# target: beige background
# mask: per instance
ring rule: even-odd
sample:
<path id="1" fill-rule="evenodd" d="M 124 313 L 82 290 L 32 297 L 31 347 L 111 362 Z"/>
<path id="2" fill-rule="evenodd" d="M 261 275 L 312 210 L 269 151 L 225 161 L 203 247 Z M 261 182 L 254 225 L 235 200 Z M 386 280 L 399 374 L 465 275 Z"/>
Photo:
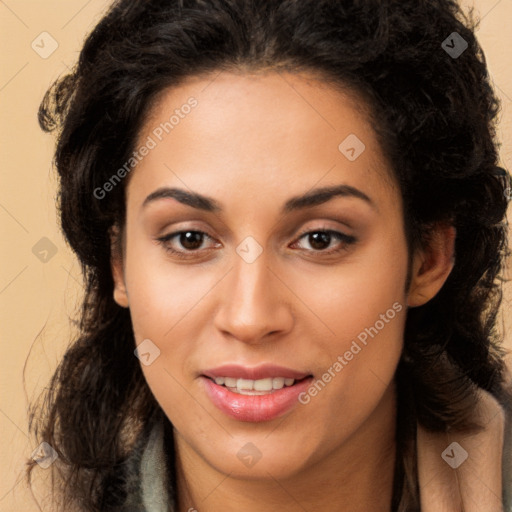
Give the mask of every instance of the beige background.
<path id="1" fill-rule="evenodd" d="M 0 223 L 2 231 L 2 247 L 0 271 L 0 366 L 0 413 L 1 445 L 0 512 L 30 512 L 39 510 L 25 488 L 22 472 L 25 461 L 36 447 L 27 435 L 27 402 L 43 390 L 73 330 L 69 318 L 76 310 L 82 292 L 79 266 L 64 242 L 58 228 L 54 201 L 56 180 L 51 168 L 54 139 L 39 129 L 35 115 L 42 96 L 51 82 L 73 65 L 85 35 L 95 24 L 108 4 L 105 0 L 59 0 L 0 0 L 0 37 L 3 50 L 0 67 L 0 139 L 1 149 Z M 501 165 L 511 171 L 512 155 L 512 34 L 509 24 L 512 19 L 512 0 L 477 0 L 464 5 L 474 5 L 482 21 L 477 34 L 486 54 L 492 78 L 502 103 L 499 137 L 502 142 Z M 55 247 L 55 256 L 48 252 L 48 261 L 43 262 L 31 251 L 34 246 L 45 236 Z M 504 302 L 503 315 L 505 334 L 512 333 L 512 314 L 508 313 L 512 293 L 507 291 Z M 512 348 L 512 334 L 506 336 L 507 347 Z M 23 368 L 30 351 L 26 372 L 26 379 L 24 384 Z M 52 45 L 59 45 L 49 57 L 44 54 L 52 49 Z"/>

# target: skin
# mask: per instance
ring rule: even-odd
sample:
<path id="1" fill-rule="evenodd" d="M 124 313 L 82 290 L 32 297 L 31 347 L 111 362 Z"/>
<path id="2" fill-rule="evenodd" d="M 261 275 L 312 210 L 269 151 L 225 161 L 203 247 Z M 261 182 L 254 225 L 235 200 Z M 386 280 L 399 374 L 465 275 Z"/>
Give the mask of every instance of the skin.
<path id="1" fill-rule="evenodd" d="M 127 184 L 127 212 L 122 254 L 112 258 L 116 303 L 130 308 L 136 344 L 149 337 L 162 353 L 151 365 L 142 367 L 150 388 L 173 425 L 177 452 L 179 509 L 202 511 L 390 510 L 395 453 L 394 435 L 396 408 L 393 376 L 401 354 L 407 308 L 424 304 L 439 291 L 452 269 L 454 230 L 449 226 L 437 226 L 429 246 L 413 254 L 411 286 L 405 290 L 408 256 L 400 192 L 364 112 L 364 105 L 354 94 L 338 90 L 305 74 L 273 73 L 224 73 L 193 78 L 163 93 L 140 131 L 139 142 L 143 144 L 161 122 L 193 96 L 199 104 L 138 163 Z M 280 418 L 256 423 L 237 421 L 219 411 L 205 394 L 200 375 L 203 370 L 232 362 L 252 367 L 269 362 L 312 374 L 318 380 L 363 330 L 373 325 L 396 302 L 404 307 L 307 405 L 298 404 Z M 336 196 L 322 204 L 283 214 L 281 208 L 287 200 L 316 188 L 346 184 L 364 193 L 372 203 L 353 196 Z M 162 187 L 175 187 L 209 196 L 222 206 L 222 212 L 204 212 L 170 198 L 161 198 L 142 205 L 149 194 Z M 319 248 L 305 232 L 331 229 L 356 238 L 353 244 L 340 243 L 334 236 Z M 351 133 L 365 143 L 365 149 L 355 161 L 349 161 L 337 147 Z M 255 239 L 263 251 L 253 263 L 247 263 L 235 250 L 248 235 Z M 182 230 L 205 231 L 194 249 L 178 236 L 162 245 L 157 238 Z M 236 454 L 249 441 L 258 448 L 262 458 L 250 468 L 242 464 Z M 183 260 L 166 251 L 165 246 L 189 253 Z M 325 251 L 342 249 L 326 257 Z"/>

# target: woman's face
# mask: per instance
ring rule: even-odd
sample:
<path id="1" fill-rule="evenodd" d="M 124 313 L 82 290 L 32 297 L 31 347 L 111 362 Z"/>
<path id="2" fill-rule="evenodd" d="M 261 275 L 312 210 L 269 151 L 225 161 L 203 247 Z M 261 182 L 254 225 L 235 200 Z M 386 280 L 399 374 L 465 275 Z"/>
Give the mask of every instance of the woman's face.
<path id="1" fill-rule="evenodd" d="M 401 353 L 408 296 L 405 289 L 408 258 L 400 194 L 370 125 L 353 97 L 303 75 L 286 74 L 242 75 L 223 73 L 189 81 L 163 94 L 140 133 L 136 165 L 128 182 L 124 261 L 114 263 L 117 302 L 130 308 L 137 346 L 143 342 L 140 350 L 143 371 L 151 390 L 175 428 L 179 445 L 194 458 L 225 474 L 267 478 L 269 474 L 283 478 L 353 447 L 356 459 L 369 441 L 392 431 L 394 412 L 393 376 Z"/>

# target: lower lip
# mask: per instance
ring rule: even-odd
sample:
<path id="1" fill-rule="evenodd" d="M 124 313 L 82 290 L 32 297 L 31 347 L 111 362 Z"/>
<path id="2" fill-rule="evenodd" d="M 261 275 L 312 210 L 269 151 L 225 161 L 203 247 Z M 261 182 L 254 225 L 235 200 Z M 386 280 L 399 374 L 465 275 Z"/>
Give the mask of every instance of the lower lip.
<path id="1" fill-rule="evenodd" d="M 283 415 L 291 409 L 297 404 L 299 395 L 309 387 L 312 379 L 311 377 L 305 379 L 291 386 L 286 386 L 279 390 L 263 395 L 244 395 L 233 392 L 223 386 L 217 385 L 214 381 L 209 378 L 202 376 L 205 386 L 206 392 L 213 403 L 216 407 L 229 416 L 239 421 L 252 422 L 259 422 L 272 420 Z"/>

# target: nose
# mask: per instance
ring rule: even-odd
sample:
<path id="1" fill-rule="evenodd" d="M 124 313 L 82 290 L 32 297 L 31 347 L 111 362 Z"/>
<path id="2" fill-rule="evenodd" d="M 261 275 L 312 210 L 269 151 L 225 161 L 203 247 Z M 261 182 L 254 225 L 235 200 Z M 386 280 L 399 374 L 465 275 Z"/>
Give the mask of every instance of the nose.
<path id="1" fill-rule="evenodd" d="M 289 303 L 290 293 L 280 278 L 276 277 L 276 272 L 269 268 L 265 250 L 254 262 L 249 263 L 236 256 L 234 266 L 223 281 L 223 285 L 220 291 L 220 306 L 216 312 L 214 324 L 225 336 L 230 336 L 245 343 L 254 344 L 267 342 L 291 330 L 293 323 L 293 316 L 291 307 Z"/>

